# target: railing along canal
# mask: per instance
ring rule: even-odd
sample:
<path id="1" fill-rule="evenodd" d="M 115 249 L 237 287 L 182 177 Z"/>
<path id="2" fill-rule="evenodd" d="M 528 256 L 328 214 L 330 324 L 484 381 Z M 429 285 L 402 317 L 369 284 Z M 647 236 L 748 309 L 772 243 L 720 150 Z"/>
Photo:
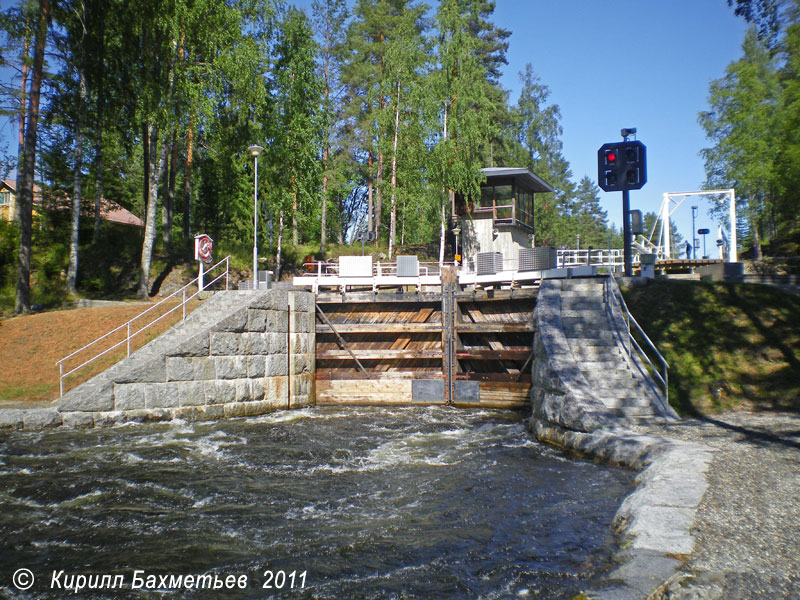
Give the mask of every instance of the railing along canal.
<path id="1" fill-rule="evenodd" d="M 652 374 L 663 387 L 664 401 L 668 406 L 668 381 L 668 374 L 669 366 L 667 362 L 636 320 L 630 313 L 613 274 L 605 277 L 603 290 L 604 296 L 604 303 L 608 312 L 610 321 L 614 323 L 612 303 L 619 310 L 626 323 L 627 333 L 624 345 L 626 353 L 633 359 L 633 349 L 649 366 Z M 655 366 L 633 334 L 631 324 L 640 337 L 642 341 L 649 349 L 660 364 L 660 368 Z"/>
<path id="2" fill-rule="evenodd" d="M 186 319 L 186 305 L 195 298 L 203 291 L 209 288 L 224 278 L 226 291 L 229 286 L 229 255 L 201 273 L 201 275 L 130 320 L 56 362 L 60 373 L 60 396 L 64 395 L 64 382 L 66 377 L 73 374 L 105 355 L 126 344 L 126 357 L 131 355 L 131 340 L 144 331 L 178 310 L 182 310 L 182 320 Z M 89 358 L 77 366 L 65 372 L 65 362 L 123 330 L 126 332 L 125 338 Z M 179 295 L 183 298 L 180 303 L 149 321 L 138 329 L 132 331 L 132 325 Z M 209 281 L 205 281 L 205 277 L 210 275 L 219 268 L 220 274 Z M 196 291 L 187 296 L 187 291 L 196 286 Z"/>

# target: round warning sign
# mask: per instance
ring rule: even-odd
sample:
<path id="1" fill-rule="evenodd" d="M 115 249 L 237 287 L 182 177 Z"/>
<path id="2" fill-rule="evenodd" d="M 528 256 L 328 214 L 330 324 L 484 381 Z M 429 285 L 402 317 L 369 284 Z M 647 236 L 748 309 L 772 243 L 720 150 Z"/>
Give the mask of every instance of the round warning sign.
<path id="1" fill-rule="evenodd" d="M 213 240 L 208 235 L 202 234 L 195 237 L 195 259 L 205 262 L 209 262 L 212 258 L 213 244 Z"/>

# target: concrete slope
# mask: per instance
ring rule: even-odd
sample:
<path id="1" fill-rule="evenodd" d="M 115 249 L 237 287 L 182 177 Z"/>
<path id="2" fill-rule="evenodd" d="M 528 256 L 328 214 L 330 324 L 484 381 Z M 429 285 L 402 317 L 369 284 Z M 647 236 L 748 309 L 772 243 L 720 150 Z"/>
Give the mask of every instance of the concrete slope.
<path id="1" fill-rule="evenodd" d="M 311 293 L 282 290 L 217 292 L 183 321 L 131 355 L 63 396 L 53 408 L 9 411 L 0 413 L 0 429 L 38 429 L 61 426 L 86 427 L 175 418 L 202 419 L 260 414 L 280 408 L 307 406 L 314 402 L 314 301 Z"/>

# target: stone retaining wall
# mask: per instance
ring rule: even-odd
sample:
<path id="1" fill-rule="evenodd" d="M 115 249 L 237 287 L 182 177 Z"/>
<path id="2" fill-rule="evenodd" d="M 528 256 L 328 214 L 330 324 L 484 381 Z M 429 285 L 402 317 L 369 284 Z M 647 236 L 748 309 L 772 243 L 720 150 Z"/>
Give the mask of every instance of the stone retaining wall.
<path id="1" fill-rule="evenodd" d="M 0 429 L 40 429 L 60 426 L 79 427 L 105 426 L 121 423 L 166 420 L 178 418 L 191 420 L 263 414 L 277 409 L 303 407 L 314 403 L 315 340 L 314 299 L 312 293 L 281 290 L 251 292 L 228 291 L 215 294 L 185 320 L 155 340 L 94 378 L 70 391 L 50 408 L 0 410 Z"/>
<path id="2" fill-rule="evenodd" d="M 697 508 L 707 487 L 706 474 L 713 450 L 705 445 L 677 441 L 651 435 L 639 435 L 626 428 L 626 420 L 608 411 L 597 391 L 581 372 L 568 346 L 561 321 L 558 282 L 543 281 L 533 316 L 537 326 L 534 345 L 531 430 L 538 440 L 608 463 L 637 470 L 636 489 L 624 500 L 615 517 L 614 524 L 619 535 L 621 550 L 614 556 L 618 565 L 603 583 L 585 593 L 590 598 L 614 600 L 647 598 L 679 569 L 682 557 L 692 552 L 694 541 L 691 530 Z"/>

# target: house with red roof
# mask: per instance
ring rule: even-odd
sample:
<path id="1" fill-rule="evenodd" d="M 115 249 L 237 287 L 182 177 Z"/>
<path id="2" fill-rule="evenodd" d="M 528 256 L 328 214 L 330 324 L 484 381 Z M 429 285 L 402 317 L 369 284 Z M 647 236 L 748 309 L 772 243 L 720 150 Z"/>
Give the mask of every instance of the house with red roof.
<path id="1" fill-rule="evenodd" d="M 102 198 L 100 207 L 101 219 L 107 222 L 123 225 L 138 227 L 144 227 L 144 222 L 135 215 L 112 200 Z M 12 179 L 1 179 L 0 184 L 0 221 L 10 222 L 14 219 L 17 197 L 17 181 Z M 45 201 L 42 194 L 41 186 L 34 185 L 34 210 L 38 212 L 45 210 L 65 211 L 70 210 L 70 198 L 64 193 L 57 193 Z M 94 209 L 94 201 L 86 203 L 87 208 Z"/>

